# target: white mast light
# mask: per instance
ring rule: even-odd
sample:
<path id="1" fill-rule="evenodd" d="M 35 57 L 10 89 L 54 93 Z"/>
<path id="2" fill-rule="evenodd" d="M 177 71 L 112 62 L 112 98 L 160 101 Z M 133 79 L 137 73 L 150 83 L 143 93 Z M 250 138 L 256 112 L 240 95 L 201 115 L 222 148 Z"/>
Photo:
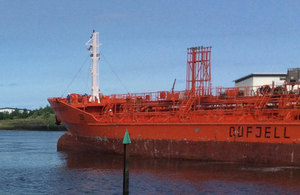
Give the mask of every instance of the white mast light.
<path id="1" fill-rule="evenodd" d="M 88 46 L 88 50 L 91 52 L 90 57 L 92 60 L 92 65 L 90 70 L 92 78 L 91 96 L 90 101 L 92 102 L 96 102 L 100 103 L 99 92 L 100 91 L 98 81 L 99 81 L 98 74 L 98 64 L 100 59 L 99 48 L 100 44 L 99 43 L 99 32 L 97 32 L 93 31 L 91 38 L 86 44 Z"/>

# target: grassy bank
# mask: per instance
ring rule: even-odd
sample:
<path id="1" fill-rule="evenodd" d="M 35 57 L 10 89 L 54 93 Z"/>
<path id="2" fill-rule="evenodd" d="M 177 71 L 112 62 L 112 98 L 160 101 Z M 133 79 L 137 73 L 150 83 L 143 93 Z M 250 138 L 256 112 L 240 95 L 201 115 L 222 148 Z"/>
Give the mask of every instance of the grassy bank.
<path id="1" fill-rule="evenodd" d="M 48 106 L 47 107 L 38 109 L 36 110 L 30 111 L 26 114 L 22 113 L 16 114 L 18 113 L 12 113 L 10 114 L 6 113 L 1 119 L 1 115 L 0 118 L 0 130 L 44 130 L 59 131 L 66 130 L 64 126 L 60 125 L 56 125 L 55 115 L 52 109 Z"/>

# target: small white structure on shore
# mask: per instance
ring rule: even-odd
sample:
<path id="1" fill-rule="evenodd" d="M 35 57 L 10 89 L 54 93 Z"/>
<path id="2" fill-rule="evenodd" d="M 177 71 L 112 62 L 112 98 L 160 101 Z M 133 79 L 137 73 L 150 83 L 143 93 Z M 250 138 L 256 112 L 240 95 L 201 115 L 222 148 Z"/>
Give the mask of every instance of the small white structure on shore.
<path id="1" fill-rule="evenodd" d="M 24 109 L 12 108 L 6 107 L 4 108 L 0 108 L 0 112 L 2 113 L 6 113 L 10 114 L 15 111 L 17 110 L 19 113 L 22 113 L 26 111 L 27 112 L 31 111 L 30 110 Z"/>

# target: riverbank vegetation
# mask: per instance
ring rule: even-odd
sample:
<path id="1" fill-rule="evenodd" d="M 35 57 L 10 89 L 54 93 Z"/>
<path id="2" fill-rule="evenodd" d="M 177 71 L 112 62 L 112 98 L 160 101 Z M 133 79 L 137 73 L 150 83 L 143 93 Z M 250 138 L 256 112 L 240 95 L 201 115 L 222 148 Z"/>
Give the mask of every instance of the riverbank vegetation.
<path id="1" fill-rule="evenodd" d="M 20 110 L 16 109 L 16 110 L 10 113 L 6 112 L 0 112 L 0 129 L 3 130 L 55 130 L 53 131 L 65 130 L 65 127 L 61 125 L 56 125 L 56 123 L 55 114 L 53 110 L 50 106 L 46 106 L 46 107 L 33 110 Z"/>

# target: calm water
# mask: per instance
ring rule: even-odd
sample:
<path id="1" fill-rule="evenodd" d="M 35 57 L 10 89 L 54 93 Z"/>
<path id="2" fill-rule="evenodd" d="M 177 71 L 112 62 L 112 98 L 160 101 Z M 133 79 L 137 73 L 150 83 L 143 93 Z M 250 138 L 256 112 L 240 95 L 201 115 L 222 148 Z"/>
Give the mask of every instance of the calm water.
<path id="1" fill-rule="evenodd" d="M 98 154 L 66 153 L 56 152 L 56 142 L 63 132 L 14 131 L 0 131 L 0 194 L 118 194 L 122 194 L 122 157 L 109 155 Z M 129 189 L 131 194 L 300 194 L 300 168 L 290 167 L 263 167 L 218 163 L 208 163 L 191 161 L 138 159 L 130 158 L 130 184 Z"/>

